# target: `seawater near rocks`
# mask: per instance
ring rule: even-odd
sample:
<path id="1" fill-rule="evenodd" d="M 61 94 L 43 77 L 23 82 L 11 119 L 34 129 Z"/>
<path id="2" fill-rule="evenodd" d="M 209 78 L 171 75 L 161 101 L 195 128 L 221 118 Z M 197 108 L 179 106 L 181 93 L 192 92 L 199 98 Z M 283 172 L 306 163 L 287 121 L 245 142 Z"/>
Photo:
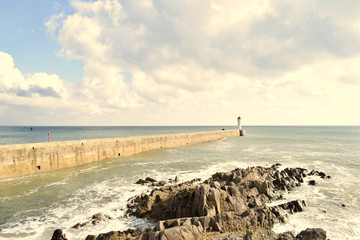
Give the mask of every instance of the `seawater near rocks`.
<path id="1" fill-rule="evenodd" d="M 172 185 L 168 185 L 153 189 L 151 193 L 138 195 L 129 199 L 128 209 L 125 215 L 157 220 L 156 228 L 143 231 L 138 229 L 119 232 L 111 232 L 97 236 L 89 235 L 87 239 L 190 239 L 296 239 L 326 239 L 326 232 L 321 229 L 307 229 L 296 236 L 292 233 L 276 234 L 271 230 L 275 223 L 284 222 L 287 215 L 302 211 L 306 205 L 305 201 L 301 199 L 270 207 L 267 205 L 272 201 L 282 199 L 282 191 L 290 191 L 304 182 L 304 178 L 309 175 L 327 178 L 322 172 L 312 171 L 308 174 L 306 169 L 300 168 L 286 168 L 280 171 L 277 164 L 269 168 L 259 167 L 253 167 L 245 169 L 238 168 L 226 173 L 222 172 L 215 173 L 212 177 L 200 183 L 195 180 Z"/>

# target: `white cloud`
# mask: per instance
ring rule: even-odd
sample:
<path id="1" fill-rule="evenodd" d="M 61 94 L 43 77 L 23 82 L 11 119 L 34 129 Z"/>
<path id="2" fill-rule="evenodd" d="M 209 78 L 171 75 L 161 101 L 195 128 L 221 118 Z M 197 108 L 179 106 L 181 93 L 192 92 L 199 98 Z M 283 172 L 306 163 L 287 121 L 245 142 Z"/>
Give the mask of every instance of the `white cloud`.
<path id="1" fill-rule="evenodd" d="M 26 86 L 25 80 L 20 71 L 19 70 L 14 68 L 14 63 L 13 58 L 9 54 L 2 52 L 0 52 L 0 66 L 1 64 L 0 73 L 0 80 L 1 78 L 0 85 L 2 91 L 4 91 L 10 88 L 22 88 Z"/>
<path id="2" fill-rule="evenodd" d="M 321 108 L 325 115 L 335 110 L 327 106 L 332 103 L 334 108 L 340 108 L 339 102 L 346 105 L 360 100 L 353 92 L 360 87 L 360 72 L 358 68 L 360 61 L 360 18 L 356 10 L 360 7 L 360 3 L 351 2 L 300 0 L 267 0 L 247 1 L 243 0 L 205 1 L 176 0 L 172 1 L 161 0 L 157 1 L 148 0 L 130 1 L 106 0 L 88 1 L 72 0 L 73 13 L 67 15 L 63 13 L 50 17 L 45 25 L 61 46 L 59 53 L 71 59 L 79 59 L 85 62 L 84 75 L 77 85 L 68 86 L 55 75 L 36 73 L 30 76 L 24 76 L 14 67 L 12 57 L 4 55 L 7 80 L 0 84 L 1 93 L 19 101 L 28 97 L 36 99 L 48 98 L 60 105 L 71 108 L 69 102 L 76 103 L 76 110 L 91 117 L 118 116 L 126 112 L 130 116 L 139 116 L 143 110 L 150 119 L 168 119 L 169 111 L 188 123 L 200 113 L 221 122 L 242 110 L 253 116 L 254 125 L 260 122 L 261 113 L 268 114 L 267 121 L 277 122 L 277 116 L 283 116 L 281 121 L 297 122 L 293 115 L 298 111 L 317 113 Z M 316 118 L 306 118 L 310 124 Z M 125 73 L 131 73 L 131 78 L 125 77 Z M 24 92 L 14 91 L 18 88 Z"/>
<path id="3" fill-rule="evenodd" d="M 11 105 L 21 105 L 41 107 L 55 107 L 63 105 L 67 101 L 68 95 L 68 91 L 64 83 L 57 75 L 53 74 L 50 75 L 45 73 L 35 73 L 27 76 L 23 76 L 19 69 L 15 68 L 13 58 L 8 54 L 0 51 L 0 102 L 2 102 Z"/>
<path id="4" fill-rule="evenodd" d="M 85 101 L 97 106 L 97 111 L 93 113 L 102 113 L 101 108 L 108 111 L 119 109 L 131 109 L 141 107 L 141 98 L 133 91 L 129 85 L 124 82 L 124 76 L 119 69 L 115 66 L 104 65 L 97 62 L 93 63 L 88 63 L 85 67 L 83 80 L 80 86 L 80 92 L 83 96 L 82 97 Z"/>
<path id="5" fill-rule="evenodd" d="M 59 33 L 59 41 L 62 46 L 65 46 L 65 51 L 67 56 L 71 58 L 76 58 L 86 60 L 88 61 L 98 59 L 101 61 L 104 57 L 107 46 L 103 44 L 96 40 L 102 35 L 101 29 L 97 22 L 88 17 L 84 17 L 76 14 L 68 17 L 63 23 L 62 27 Z"/>
<path id="6" fill-rule="evenodd" d="M 60 13 L 56 15 L 53 15 L 44 23 L 47 29 L 48 33 L 51 33 L 49 34 L 53 35 L 57 34 L 57 30 L 61 27 L 62 23 L 64 20 L 65 16 L 63 12 Z"/>

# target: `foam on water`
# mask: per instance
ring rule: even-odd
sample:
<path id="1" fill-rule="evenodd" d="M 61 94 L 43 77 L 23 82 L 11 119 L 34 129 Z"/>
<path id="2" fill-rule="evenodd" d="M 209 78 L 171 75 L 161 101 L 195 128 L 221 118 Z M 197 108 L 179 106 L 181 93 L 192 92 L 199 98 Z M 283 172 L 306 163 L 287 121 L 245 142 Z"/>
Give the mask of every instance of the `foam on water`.
<path id="1" fill-rule="evenodd" d="M 300 199 L 301 200 L 305 200 L 307 205 L 303 212 L 294 214 L 289 216 L 285 224 L 276 224 L 273 231 L 280 233 L 286 231 L 291 231 L 298 232 L 308 227 L 320 227 L 327 231 L 329 239 L 359 239 L 360 234 L 359 229 L 360 224 L 358 216 L 359 212 L 357 205 L 359 202 L 359 196 L 358 192 L 347 189 L 350 184 L 343 178 L 334 176 L 330 179 L 322 179 L 316 176 L 313 176 L 305 178 L 306 182 L 298 188 L 293 189 L 290 193 L 284 194 L 285 200 L 288 201 Z M 316 186 L 307 185 L 308 180 L 315 180 L 317 184 Z M 272 206 L 283 203 L 284 200 L 271 203 Z M 344 173 L 346 170 L 342 168 L 341 172 Z M 348 236 L 348 238 L 344 238 L 344 236 Z"/>
<path id="2" fill-rule="evenodd" d="M 48 208 L 18 212 L 12 218 L 12 220 L 2 226 L 1 231 L 1 236 L 10 239 L 47 239 L 53 229 L 60 227 L 67 232 L 69 239 L 84 239 L 89 234 L 110 231 L 116 229 L 123 230 L 138 225 L 145 226 L 150 224 L 138 219 L 133 219 L 129 220 L 123 218 L 125 206 L 126 208 L 127 199 L 148 189 L 144 186 L 121 185 L 121 179 L 111 179 L 90 185 L 76 191 L 67 196 L 62 196 Z M 78 223 L 82 223 L 90 220 L 93 214 L 100 213 L 110 216 L 112 218 L 93 226 L 89 226 L 79 230 L 75 230 L 70 227 Z M 35 216 L 31 217 L 27 216 L 31 211 L 40 215 L 43 209 L 43 216 Z M 55 184 L 50 184 L 45 187 L 49 187 Z"/>

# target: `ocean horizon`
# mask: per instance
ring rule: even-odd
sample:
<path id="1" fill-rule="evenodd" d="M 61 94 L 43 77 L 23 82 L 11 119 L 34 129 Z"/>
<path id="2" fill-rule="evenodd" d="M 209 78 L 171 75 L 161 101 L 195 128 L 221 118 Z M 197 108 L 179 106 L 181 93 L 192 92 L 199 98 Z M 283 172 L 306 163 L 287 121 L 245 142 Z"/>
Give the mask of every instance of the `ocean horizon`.
<path id="1" fill-rule="evenodd" d="M 29 143 L 39 143 L 48 141 L 48 135 L 50 132 L 50 141 L 66 141 L 103 138 L 126 137 L 133 136 L 152 135 L 178 133 L 186 132 L 211 131 L 236 129 L 238 126 L 224 125 L 207 125 L 203 126 L 199 125 L 177 126 L 30 126 L 18 126 L 0 125 L 0 145 L 22 144 Z M 247 125 L 242 128 L 267 128 L 271 127 L 276 128 L 285 128 L 289 127 L 302 128 L 325 128 L 330 127 L 347 128 L 360 127 L 360 125 Z"/>
<path id="2" fill-rule="evenodd" d="M 274 232 L 293 231 L 297 233 L 309 227 L 319 227 L 325 229 L 329 239 L 360 239 L 360 195 L 358 188 L 360 181 L 358 174 L 360 170 L 360 126 L 324 126 L 243 126 L 247 136 L 224 139 L 217 141 L 183 147 L 155 150 L 134 155 L 129 157 L 109 159 L 72 168 L 0 181 L 0 239 L 49 239 L 54 229 L 61 227 L 69 239 L 82 240 L 88 235 L 121 230 L 142 226 L 153 226 L 153 222 L 135 218 L 126 219 L 122 218 L 126 209 L 127 199 L 137 194 L 150 191 L 148 187 L 135 184 L 137 180 L 148 176 L 161 180 L 174 179 L 177 175 L 182 182 L 199 177 L 204 180 L 217 172 L 252 166 L 261 166 L 268 167 L 278 162 L 283 167 L 298 167 L 325 172 L 331 179 L 322 179 L 316 176 L 308 177 L 300 187 L 284 193 L 285 201 L 298 199 L 305 200 L 307 205 L 302 213 L 289 214 L 285 224 L 275 224 Z M 0 126 L 0 144 L 38 142 L 47 142 L 47 132 L 51 132 L 51 141 L 64 141 L 68 140 L 132 136 L 232 129 L 237 126 L 106 126 L 84 127 L 74 126 L 48 127 L 50 126 L 33 127 L 32 131 L 26 126 Z M 76 223 L 88 221 L 95 213 L 104 213 L 112 218 L 94 226 L 77 229 L 72 228 Z M 313 186 L 306 184 L 310 180 L 315 180 L 317 185 Z"/>

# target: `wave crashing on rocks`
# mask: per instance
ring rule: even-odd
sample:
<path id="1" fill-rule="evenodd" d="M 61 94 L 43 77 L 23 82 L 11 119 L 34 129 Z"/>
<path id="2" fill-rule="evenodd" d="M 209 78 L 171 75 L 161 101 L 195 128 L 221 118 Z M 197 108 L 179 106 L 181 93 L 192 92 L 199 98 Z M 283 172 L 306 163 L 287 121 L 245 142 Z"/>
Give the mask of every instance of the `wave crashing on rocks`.
<path id="1" fill-rule="evenodd" d="M 87 236 L 86 240 L 107 240 L 138 239 L 142 240 L 153 239 L 181 239 L 185 240 L 196 239 L 216 240 L 221 239 L 242 239 L 246 240 L 257 239 L 289 240 L 293 239 L 302 240 L 326 240 L 326 233 L 323 229 L 315 228 L 309 228 L 296 235 L 291 232 L 276 234 L 272 230 L 275 223 L 285 222 L 287 214 L 292 214 L 303 211 L 306 204 L 305 200 L 300 199 L 275 206 L 266 206 L 270 202 L 283 199 L 283 193 L 301 185 L 307 175 L 317 175 L 326 179 L 331 178 L 322 172 L 312 170 L 309 174 L 305 168 L 286 168 L 282 170 L 277 169 L 280 164 L 276 164 L 268 168 L 262 167 L 251 167 L 244 169 L 238 168 L 226 173 L 222 172 L 215 173 L 212 177 L 202 182 L 198 179 L 177 184 L 175 183 L 165 185 L 162 183 L 152 190 L 150 194 L 143 194 L 135 196 L 129 199 L 125 217 L 135 216 L 141 218 L 156 220 L 158 224 L 152 229 L 129 229 L 125 231 L 114 231 L 96 236 L 92 235 Z"/>

